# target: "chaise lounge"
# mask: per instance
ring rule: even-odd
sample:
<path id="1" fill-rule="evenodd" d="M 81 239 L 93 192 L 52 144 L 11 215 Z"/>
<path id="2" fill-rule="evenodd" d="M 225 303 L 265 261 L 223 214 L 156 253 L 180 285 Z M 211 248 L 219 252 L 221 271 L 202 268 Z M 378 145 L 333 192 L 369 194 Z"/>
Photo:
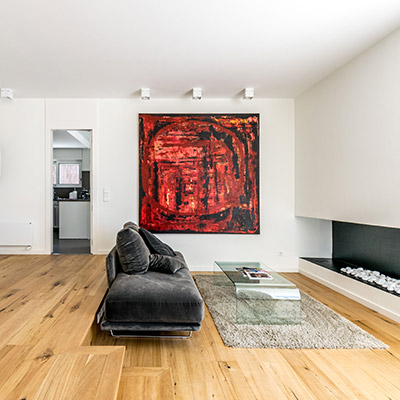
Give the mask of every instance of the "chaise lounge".
<path id="1" fill-rule="evenodd" d="M 101 320 L 100 326 L 102 330 L 109 331 L 112 336 L 118 337 L 152 335 L 160 332 L 183 331 L 189 331 L 189 335 L 180 337 L 190 337 L 192 331 L 199 331 L 204 314 L 204 305 L 200 294 L 195 284 L 182 254 L 173 250 L 149 232 L 131 222 L 125 224 L 123 229 L 117 234 L 117 244 L 108 255 L 106 261 L 106 269 L 109 288 L 105 298 L 103 306 L 104 314 Z"/>

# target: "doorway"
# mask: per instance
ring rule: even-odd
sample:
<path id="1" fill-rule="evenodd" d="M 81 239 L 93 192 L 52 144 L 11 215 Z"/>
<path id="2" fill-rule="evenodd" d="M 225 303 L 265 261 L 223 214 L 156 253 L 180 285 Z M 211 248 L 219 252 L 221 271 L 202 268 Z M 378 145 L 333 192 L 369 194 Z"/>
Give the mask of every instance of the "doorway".
<path id="1" fill-rule="evenodd" d="M 91 254 L 91 166 L 92 132 L 88 130 L 74 130 L 53 130 L 52 161 L 52 172 L 51 170 L 53 193 L 53 225 L 52 229 L 53 237 L 53 249 L 52 254 Z"/>

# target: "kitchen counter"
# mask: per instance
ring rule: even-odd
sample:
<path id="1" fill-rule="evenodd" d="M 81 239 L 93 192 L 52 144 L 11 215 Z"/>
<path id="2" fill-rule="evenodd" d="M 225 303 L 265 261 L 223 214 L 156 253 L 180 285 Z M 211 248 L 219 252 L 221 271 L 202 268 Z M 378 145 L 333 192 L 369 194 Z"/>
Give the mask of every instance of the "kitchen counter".
<path id="1" fill-rule="evenodd" d="M 59 201 L 59 239 L 90 239 L 90 201 L 77 199 L 77 200 L 64 199 Z"/>

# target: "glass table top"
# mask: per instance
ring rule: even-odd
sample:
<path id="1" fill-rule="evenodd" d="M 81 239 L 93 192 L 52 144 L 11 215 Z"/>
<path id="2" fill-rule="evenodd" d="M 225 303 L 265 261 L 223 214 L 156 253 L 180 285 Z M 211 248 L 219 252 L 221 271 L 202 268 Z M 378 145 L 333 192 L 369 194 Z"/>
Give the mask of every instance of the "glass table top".
<path id="1" fill-rule="evenodd" d="M 301 323 L 301 298 L 300 293 L 296 285 L 283 277 L 261 262 L 242 262 L 214 261 L 214 285 L 227 287 L 231 286 L 234 293 L 236 312 L 236 323 L 241 324 L 248 324 L 289 325 Z M 251 279 L 241 270 L 244 268 L 260 268 L 269 273 L 272 279 Z"/>
<path id="2" fill-rule="evenodd" d="M 256 286 L 269 287 L 292 288 L 296 288 L 296 285 L 291 282 L 280 275 L 264 264 L 260 262 L 239 262 L 219 261 L 215 261 L 215 265 L 224 272 L 227 277 L 237 286 Z M 268 272 L 272 277 L 274 279 L 250 279 L 244 275 L 240 268 L 261 268 Z"/>

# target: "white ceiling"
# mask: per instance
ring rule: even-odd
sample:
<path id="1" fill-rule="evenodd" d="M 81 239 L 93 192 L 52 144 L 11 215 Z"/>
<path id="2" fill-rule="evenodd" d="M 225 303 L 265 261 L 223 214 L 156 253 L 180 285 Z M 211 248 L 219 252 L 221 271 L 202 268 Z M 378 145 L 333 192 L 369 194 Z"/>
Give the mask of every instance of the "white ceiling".
<path id="1" fill-rule="evenodd" d="M 72 131 L 64 130 L 53 130 L 53 148 L 90 148 L 91 136 L 91 131 L 76 130 Z"/>
<path id="2" fill-rule="evenodd" d="M 199 1 L 179 0 L 70 0 L 66 1 L 44 0 L 2 0 L 0 4 L 0 87 L 13 88 L 15 97 L 138 97 L 140 87 L 151 87 L 153 98 L 188 96 L 191 87 L 203 87 L 203 97 L 232 97 L 248 86 L 254 87 L 256 97 L 294 97 L 400 26 L 400 0 L 203 0 Z"/>

